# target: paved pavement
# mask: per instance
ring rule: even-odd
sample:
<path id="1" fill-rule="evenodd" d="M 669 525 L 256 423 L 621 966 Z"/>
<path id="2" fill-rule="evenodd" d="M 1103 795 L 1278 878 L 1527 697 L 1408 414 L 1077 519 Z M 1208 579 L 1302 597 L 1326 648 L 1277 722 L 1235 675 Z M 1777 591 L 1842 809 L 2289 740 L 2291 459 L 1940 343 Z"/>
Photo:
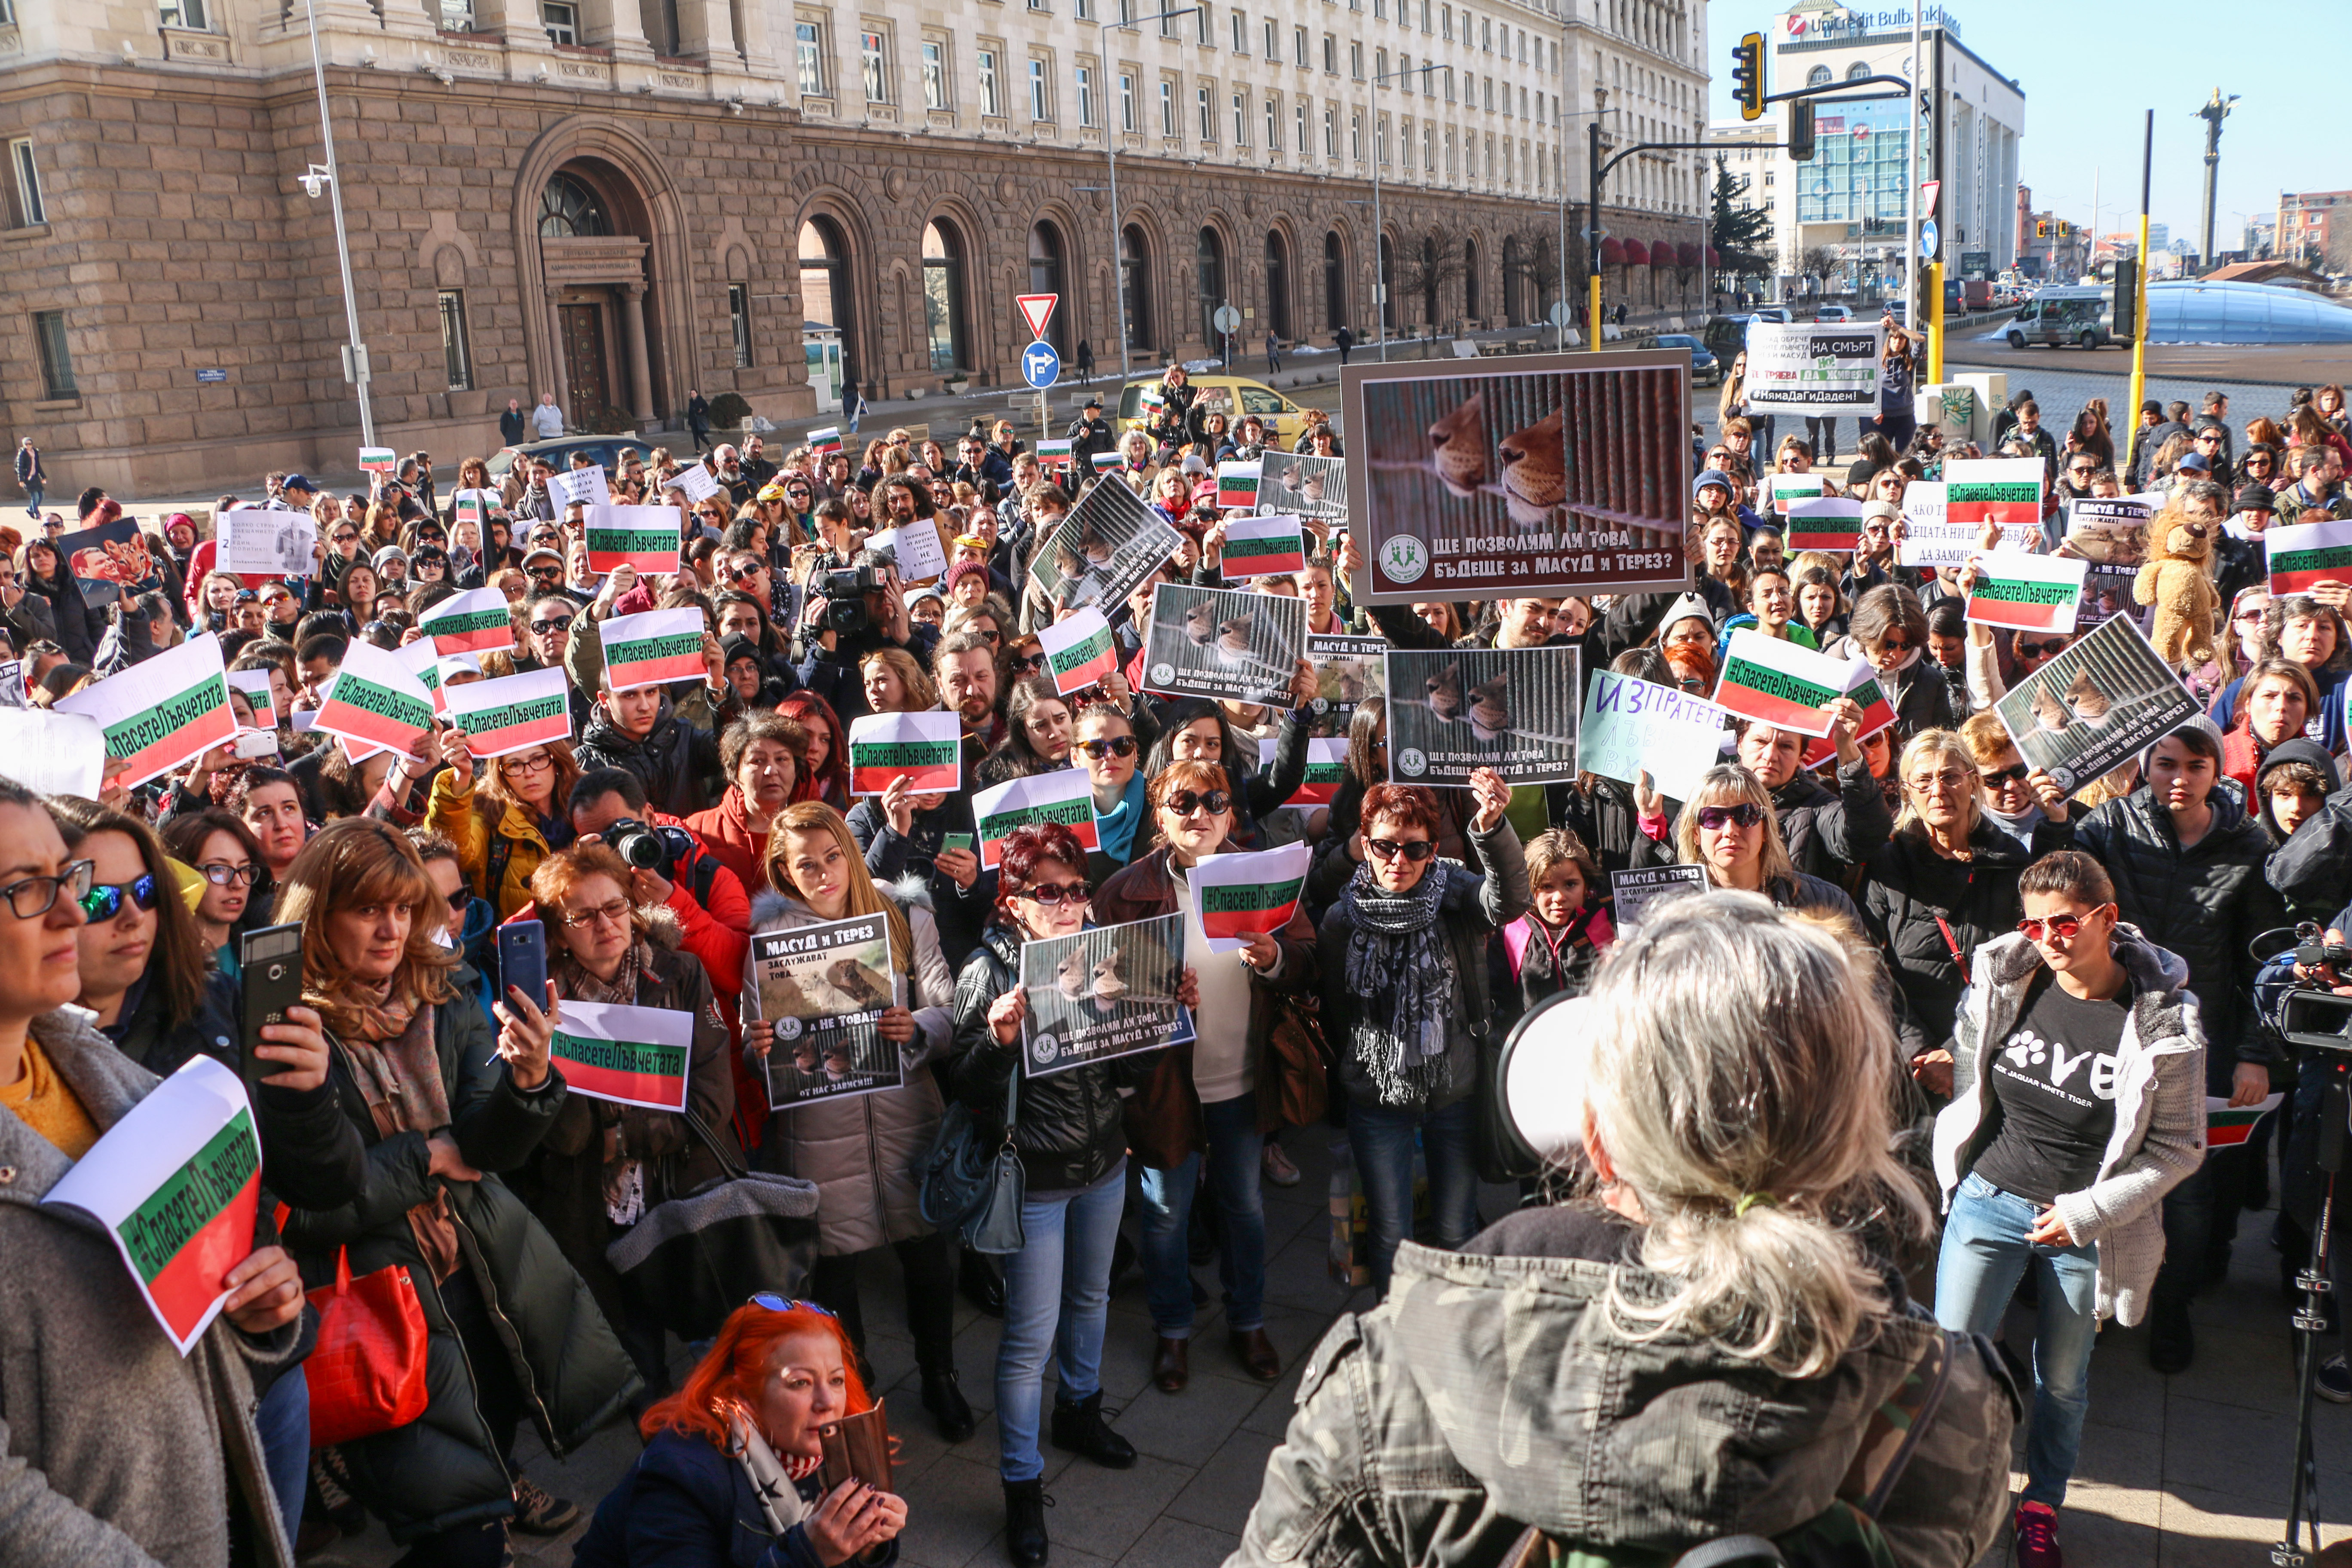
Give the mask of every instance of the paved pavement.
<path id="1" fill-rule="evenodd" d="M 2167 1379 L 2147 1369 L 2146 1330 L 2105 1331 L 2093 1359 L 2091 1405 L 2079 1469 L 2062 1521 L 2062 1540 L 2075 1568 L 2218 1568 L 2263 1563 L 2284 1515 L 2294 1426 L 2290 1339 L 2265 1214 L 2246 1216 L 2231 1278 L 2195 1304 L 2200 1354 L 2189 1372 Z M 1045 1448 L 1052 1562 L 1058 1568 L 1215 1568 L 1231 1552 L 1292 1408 L 1297 1363 L 1339 1310 L 1369 1306 L 1369 1291 L 1342 1289 L 1325 1274 L 1329 1157 L 1323 1131 L 1287 1139 L 1307 1176 L 1297 1188 L 1265 1190 L 1269 1252 L 1268 1330 L 1290 1371 L 1273 1387 L 1250 1381 L 1224 1352 L 1223 1324 L 1213 1305 L 1201 1314 L 1191 1388 L 1171 1397 L 1149 1386 L 1151 1330 L 1137 1279 L 1114 1295 L 1103 1377 L 1115 1424 L 1142 1452 L 1135 1469 L 1117 1473 Z M 906 1450 L 898 1481 L 911 1510 L 902 1559 L 908 1568 L 993 1568 L 1003 1562 L 991 1380 L 998 1324 L 957 1301 L 957 1362 L 982 1425 L 973 1437 L 951 1449 L 939 1442 L 921 1409 L 895 1268 L 885 1252 L 866 1258 L 866 1312 L 879 1383 L 886 1388 Z M 637 1451 L 633 1435 L 613 1430 L 560 1466 L 524 1438 L 527 1468 L 540 1483 L 591 1510 Z M 2352 1521 L 2352 1407 L 2317 1405 L 2320 1480 L 2332 1519 Z M 314 1561 L 314 1568 L 387 1568 L 398 1555 L 379 1528 Z M 574 1533 L 550 1542 L 517 1538 L 517 1562 L 525 1568 L 568 1566 Z M 2011 1343 L 2027 1347 L 2031 1322 L 2021 1309 L 2011 1312 Z M 1491 1187 L 1484 1196 L 1489 1218 L 1505 1212 L 1509 1194 Z M 2008 1568 L 2006 1538 L 1984 1564 Z M 1213 1293 L 1214 1268 L 1195 1271 Z M 2012 1470 L 2021 1485 L 2021 1435 Z"/>

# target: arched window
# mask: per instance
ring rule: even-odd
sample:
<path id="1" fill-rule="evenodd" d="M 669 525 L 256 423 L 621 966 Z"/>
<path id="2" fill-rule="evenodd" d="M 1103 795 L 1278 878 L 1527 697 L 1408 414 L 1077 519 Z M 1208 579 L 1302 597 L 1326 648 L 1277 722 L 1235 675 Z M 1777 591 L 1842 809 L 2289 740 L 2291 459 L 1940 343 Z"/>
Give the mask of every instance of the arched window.
<path id="1" fill-rule="evenodd" d="M 585 183 L 569 174 L 559 173 L 551 176 L 542 189 L 539 231 L 542 237 L 594 237 L 610 236 L 612 228 L 600 199 Z"/>
<path id="2" fill-rule="evenodd" d="M 1483 316 L 1483 304 L 1479 269 L 1480 255 L 1475 240 L 1465 240 L 1464 284 L 1465 315 L 1475 321 Z"/>
<path id="3" fill-rule="evenodd" d="M 1873 74 L 1871 66 L 1866 62 L 1858 60 L 1850 65 L 1846 72 L 1846 79 L 1851 80 L 1858 80 Z"/>
<path id="4" fill-rule="evenodd" d="M 1033 226 L 1029 241 L 1029 292 L 1064 296 L 1064 254 L 1059 231 L 1050 223 L 1041 222 Z M 1066 323 L 1072 311 L 1066 297 L 1050 318 L 1045 336 L 1058 353 L 1066 355 Z"/>
<path id="5" fill-rule="evenodd" d="M 1807 87 L 1818 87 L 1829 85 L 1832 80 L 1832 73 L 1827 65 L 1817 65 L 1808 73 Z"/>
<path id="6" fill-rule="evenodd" d="M 1147 349 L 1151 343 L 1149 312 L 1149 276 L 1148 244 L 1141 229 L 1129 225 L 1121 234 L 1120 282 L 1129 348 Z"/>
<path id="7" fill-rule="evenodd" d="M 1343 243 L 1339 232 L 1328 230 L 1324 245 L 1324 280 L 1326 321 L 1327 330 L 1334 331 L 1346 323 L 1348 315 L 1348 293 Z"/>
<path id="8" fill-rule="evenodd" d="M 1214 228 L 1204 226 L 1199 232 L 1196 247 L 1195 276 L 1202 342 L 1213 345 L 1220 342 L 1213 320 L 1216 310 L 1225 302 L 1224 256 L 1222 239 Z"/>
<path id="9" fill-rule="evenodd" d="M 1290 284 L 1286 244 L 1278 231 L 1269 231 L 1265 239 L 1265 268 L 1266 331 L 1278 338 L 1291 338 Z"/>
<path id="10" fill-rule="evenodd" d="M 923 287 L 930 368 L 940 373 L 968 366 L 964 304 L 963 250 L 955 227 L 940 219 L 926 226 L 922 240 Z"/>

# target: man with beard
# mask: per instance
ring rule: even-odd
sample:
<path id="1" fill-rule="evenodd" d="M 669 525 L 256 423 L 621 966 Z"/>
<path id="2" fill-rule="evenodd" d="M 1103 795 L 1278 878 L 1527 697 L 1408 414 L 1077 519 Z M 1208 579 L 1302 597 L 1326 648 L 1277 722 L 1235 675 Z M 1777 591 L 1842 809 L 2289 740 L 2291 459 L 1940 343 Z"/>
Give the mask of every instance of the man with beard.
<path id="1" fill-rule="evenodd" d="M 974 765 L 1005 737 L 1004 724 L 998 712 L 998 676 L 995 648 L 982 632 L 964 630 L 945 637 L 935 649 L 932 664 L 933 676 L 941 694 L 941 707 L 957 714 L 962 732 L 962 757 L 967 768 Z"/>

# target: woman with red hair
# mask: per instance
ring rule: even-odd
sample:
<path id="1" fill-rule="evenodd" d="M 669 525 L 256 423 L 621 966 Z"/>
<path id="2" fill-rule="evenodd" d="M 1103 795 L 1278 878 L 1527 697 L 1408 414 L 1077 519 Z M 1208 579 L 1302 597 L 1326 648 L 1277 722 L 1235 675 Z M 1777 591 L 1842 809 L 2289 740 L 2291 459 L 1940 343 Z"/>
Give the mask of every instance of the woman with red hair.
<path id="1" fill-rule="evenodd" d="M 805 763 L 793 794 L 793 805 L 814 799 L 845 814 L 851 806 L 845 731 L 831 706 L 813 690 L 802 689 L 789 694 L 777 704 L 774 711 L 798 721 L 807 731 Z"/>
<path id="2" fill-rule="evenodd" d="M 733 1312 L 677 1393 L 650 1407 L 639 1423 L 647 1447 L 603 1503 L 575 1550 L 574 1568 L 625 1568 L 647 1564 L 701 1564 L 710 1568 L 835 1568 L 853 1561 L 867 1568 L 895 1563 L 908 1510 L 904 1499 L 853 1478 L 824 1492 L 817 1482 L 825 1430 L 874 1405 L 856 1371 L 856 1358 L 837 1321 L 822 1308 L 763 1292 Z"/>

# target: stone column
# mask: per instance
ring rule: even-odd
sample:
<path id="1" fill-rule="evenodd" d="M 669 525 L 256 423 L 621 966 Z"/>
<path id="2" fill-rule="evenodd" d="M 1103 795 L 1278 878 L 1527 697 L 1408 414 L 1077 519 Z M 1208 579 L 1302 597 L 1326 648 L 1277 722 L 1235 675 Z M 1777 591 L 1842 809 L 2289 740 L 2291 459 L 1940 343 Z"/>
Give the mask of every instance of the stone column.
<path id="1" fill-rule="evenodd" d="M 677 0 L 679 55 L 683 58 L 700 59 L 711 64 L 732 66 L 737 53 L 733 12 L 729 0 Z"/>
<path id="2" fill-rule="evenodd" d="M 643 283 L 623 284 L 625 351 L 627 358 L 633 416 L 643 425 L 655 419 L 644 304 L 646 288 Z"/>
<path id="3" fill-rule="evenodd" d="M 555 391 L 560 405 L 575 422 L 590 411 L 571 409 L 562 313 L 559 302 L 562 289 L 550 285 L 545 289 L 548 315 L 550 349 L 545 384 L 531 387 L 526 401 L 527 406 L 536 406 L 543 391 Z"/>

